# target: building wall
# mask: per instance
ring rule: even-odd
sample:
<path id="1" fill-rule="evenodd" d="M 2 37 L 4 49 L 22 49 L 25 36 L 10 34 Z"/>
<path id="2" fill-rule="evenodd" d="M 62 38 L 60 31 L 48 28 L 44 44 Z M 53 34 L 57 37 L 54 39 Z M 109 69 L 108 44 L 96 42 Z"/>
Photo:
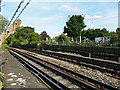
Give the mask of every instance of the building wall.
<path id="1" fill-rule="evenodd" d="M 95 37 L 95 42 L 98 43 L 102 43 L 109 42 L 110 41 L 110 37 L 106 36 L 108 37 Z"/>

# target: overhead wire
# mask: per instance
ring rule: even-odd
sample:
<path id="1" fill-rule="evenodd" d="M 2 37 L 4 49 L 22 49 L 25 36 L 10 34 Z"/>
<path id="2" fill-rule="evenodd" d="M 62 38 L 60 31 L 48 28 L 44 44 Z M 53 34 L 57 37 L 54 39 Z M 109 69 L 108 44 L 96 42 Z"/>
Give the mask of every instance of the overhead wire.
<path id="1" fill-rule="evenodd" d="M 27 6 L 28 6 L 31 1 L 31 0 L 28 1 L 28 2 L 21 11 L 17 17 L 14 22 L 16 21 L 23 12 Z"/>
<path id="2" fill-rule="evenodd" d="M 12 21 L 16 15 L 16 14 L 20 8 L 22 3 L 25 1 L 23 0 L 22 0 L 19 5 L 17 9 L 12 18 L 7 26 L 6 30 L 7 30 Z M 25 9 L 29 4 L 32 0 L 29 0 L 25 6 L 24 7 L 16 18 L 13 23 L 16 21 L 23 12 Z"/>
<path id="3" fill-rule="evenodd" d="M 6 28 L 7 29 L 16 15 L 21 6 L 24 1 L 25 0 L 23 0 L 19 3 L 18 7 L 15 12 L 11 19 Z"/>
<path id="4" fill-rule="evenodd" d="M 5 30 L 6 31 L 14 18 L 16 15 L 21 6 L 24 1 L 25 0 L 22 0 L 19 4 L 18 8 L 17 9 L 12 17 Z M 31 0 L 29 0 L 22 10 L 21 11 L 17 17 L 14 21 L 13 23 L 16 21 L 23 12 L 25 9 L 29 4 Z"/>

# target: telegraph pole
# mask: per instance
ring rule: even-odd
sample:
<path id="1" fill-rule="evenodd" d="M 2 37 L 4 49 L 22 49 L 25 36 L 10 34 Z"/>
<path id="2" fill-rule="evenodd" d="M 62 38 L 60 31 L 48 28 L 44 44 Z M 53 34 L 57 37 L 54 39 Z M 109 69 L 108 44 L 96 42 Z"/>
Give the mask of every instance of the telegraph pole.
<path id="1" fill-rule="evenodd" d="M 81 46 L 81 42 L 82 40 L 81 39 L 82 29 L 80 35 L 80 40 L 79 41 Z M 82 14 L 82 18 L 83 16 L 85 20 L 85 15 Z"/>

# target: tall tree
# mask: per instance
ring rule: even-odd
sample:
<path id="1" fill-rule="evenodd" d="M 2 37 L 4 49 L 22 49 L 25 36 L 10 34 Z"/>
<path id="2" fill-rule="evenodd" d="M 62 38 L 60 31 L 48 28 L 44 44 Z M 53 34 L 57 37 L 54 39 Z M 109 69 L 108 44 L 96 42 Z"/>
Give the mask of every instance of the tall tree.
<path id="1" fill-rule="evenodd" d="M 117 28 L 116 31 L 118 35 L 119 37 L 120 35 L 120 28 Z"/>
<path id="2" fill-rule="evenodd" d="M 75 40 L 80 36 L 81 36 L 82 31 L 86 26 L 84 22 L 84 17 L 81 15 L 73 15 L 73 16 L 69 18 L 70 19 L 66 22 L 66 26 L 64 26 L 64 32 L 62 33 L 67 33 L 67 36 L 72 37 L 73 37 L 74 41 Z"/>
<path id="3" fill-rule="evenodd" d="M 4 17 L 1 15 L 0 16 L 0 34 L 5 30 L 5 26 L 8 24 L 8 20 Z"/>
<path id="4" fill-rule="evenodd" d="M 120 28 L 117 28 L 116 31 L 118 35 L 118 45 L 120 48 Z"/>
<path id="5" fill-rule="evenodd" d="M 48 35 L 46 31 L 43 31 L 43 33 L 42 31 L 40 35 L 44 41 L 45 40 L 47 39 L 50 40 L 51 39 L 49 35 Z"/>
<path id="6" fill-rule="evenodd" d="M 111 45 L 112 44 L 116 42 L 117 39 L 118 41 L 118 36 L 116 32 L 110 32 L 109 34 L 110 40 Z"/>

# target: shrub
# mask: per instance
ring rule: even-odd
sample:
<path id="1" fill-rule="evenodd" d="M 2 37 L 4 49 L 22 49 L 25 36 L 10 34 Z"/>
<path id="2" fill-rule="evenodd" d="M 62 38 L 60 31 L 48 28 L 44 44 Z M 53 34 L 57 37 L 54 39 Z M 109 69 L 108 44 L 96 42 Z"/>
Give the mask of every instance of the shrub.
<path id="1" fill-rule="evenodd" d="M 6 44 L 2 44 L 2 50 L 5 50 L 10 47 Z"/>

